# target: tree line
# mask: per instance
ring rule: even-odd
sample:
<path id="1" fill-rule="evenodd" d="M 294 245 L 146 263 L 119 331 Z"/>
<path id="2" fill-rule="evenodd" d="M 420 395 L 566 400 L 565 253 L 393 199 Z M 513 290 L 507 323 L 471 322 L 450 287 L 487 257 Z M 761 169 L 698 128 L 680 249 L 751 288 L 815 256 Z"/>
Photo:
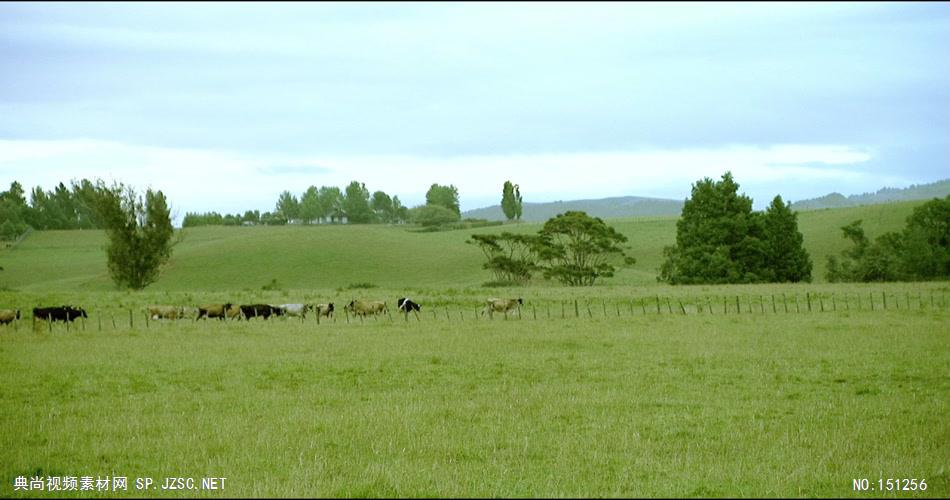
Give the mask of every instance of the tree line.
<path id="1" fill-rule="evenodd" d="M 333 186 L 311 186 L 298 196 L 286 190 L 279 194 L 273 212 L 245 211 L 244 215 L 221 215 L 216 212 L 198 213 L 186 213 L 182 227 L 191 227 L 205 225 L 238 225 L 246 223 L 271 225 L 298 224 L 308 225 L 329 223 L 372 224 L 396 224 L 410 222 L 429 225 L 458 221 L 461 217 L 458 189 L 453 185 L 432 184 L 426 194 L 426 204 L 411 208 L 403 205 L 398 196 L 392 196 L 380 190 L 371 193 L 364 183 L 354 180 L 343 189 Z"/>
<path id="2" fill-rule="evenodd" d="M 62 181 L 52 190 L 46 191 L 40 186 L 36 186 L 30 193 L 30 199 L 27 203 L 25 190 L 19 182 L 13 180 L 9 189 L 0 193 L 0 240 L 14 240 L 23 234 L 31 227 L 38 230 L 69 229 L 100 229 L 104 226 L 92 207 L 91 199 L 96 186 L 86 178 L 80 181 L 72 181 L 68 188 Z"/>
<path id="3" fill-rule="evenodd" d="M 905 227 L 900 231 L 886 233 L 871 241 L 865 234 L 861 220 L 857 220 L 841 228 L 844 237 L 852 242 L 852 247 L 843 251 L 839 256 L 831 255 L 827 256 L 826 280 L 833 282 L 914 281 L 950 277 L 950 195 L 943 199 L 935 198 L 915 208 L 905 221 Z"/>

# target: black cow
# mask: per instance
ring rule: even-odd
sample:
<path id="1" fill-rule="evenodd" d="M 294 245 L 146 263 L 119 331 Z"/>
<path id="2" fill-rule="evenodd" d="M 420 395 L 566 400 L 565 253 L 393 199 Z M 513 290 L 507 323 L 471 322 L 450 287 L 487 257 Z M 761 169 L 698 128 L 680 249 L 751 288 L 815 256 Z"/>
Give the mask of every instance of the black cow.
<path id="1" fill-rule="evenodd" d="M 407 298 L 398 298 L 397 301 L 397 309 L 407 313 L 411 311 L 420 311 L 421 306 Z"/>
<path id="2" fill-rule="evenodd" d="M 88 318 L 86 311 L 81 308 L 75 308 L 72 306 L 65 305 L 54 307 L 41 307 L 33 309 L 33 313 L 34 319 L 42 319 L 40 320 L 71 322 L 80 317 Z"/>
<path id="3" fill-rule="evenodd" d="M 269 318 L 271 315 L 278 316 L 283 315 L 284 312 L 282 308 L 264 304 L 254 304 L 250 305 L 241 305 L 240 307 L 243 318 L 249 319 L 253 317 L 261 317 L 265 319 Z"/>

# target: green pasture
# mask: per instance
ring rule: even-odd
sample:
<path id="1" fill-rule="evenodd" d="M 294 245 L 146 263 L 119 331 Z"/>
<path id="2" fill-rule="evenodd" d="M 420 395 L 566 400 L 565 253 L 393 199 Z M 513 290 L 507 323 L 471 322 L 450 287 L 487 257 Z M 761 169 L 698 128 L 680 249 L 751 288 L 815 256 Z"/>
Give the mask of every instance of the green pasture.
<path id="1" fill-rule="evenodd" d="M 145 322 L 140 308 L 148 303 L 197 303 L 225 298 L 216 292 L 74 292 L 62 293 L 0 292 L 2 302 L 85 301 L 91 318 L 71 326 L 21 323 L 0 328 L 0 416 L 0 497 L 49 497 L 49 492 L 12 491 L 18 476 L 127 476 L 129 492 L 59 492 L 54 496 L 349 497 L 701 497 L 736 496 L 821 497 L 945 497 L 950 490 L 948 402 L 950 398 L 950 289 L 945 282 L 924 284 L 707 287 L 653 287 L 648 295 L 638 287 L 522 289 L 527 297 L 520 314 L 479 318 L 475 310 L 485 288 L 422 288 L 420 317 L 393 315 L 361 320 L 338 313 L 335 321 L 295 320 Z M 225 491 L 138 491 L 131 486 L 136 477 L 152 477 L 158 485 L 167 477 L 227 477 Z M 288 298 L 338 300 L 350 292 L 388 299 L 397 289 L 327 291 L 257 291 L 245 297 L 276 303 Z M 911 477 L 927 481 L 925 492 L 855 492 L 853 480 Z M 784 293 L 787 299 L 821 298 L 827 310 L 772 311 L 770 297 Z M 729 303 L 739 297 L 740 309 L 698 309 L 707 300 Z"/>
<path id="2" fill-rule="evenodd" d="M 115 290 L 106 273 L 102 231 L 39 231 L 0 253 L 0 308 L 20 308 L 24 318 L 0 330 L 0 497 L 755 497 L 947 497 L 950 487 L 950 283 L 829 284 L 823 281 L 825 256 L 848 247 L 838 228 L 860 217 L 870 237 L 901 228 L 916 202 L 799 213 L 800 227 L 815 264 L 815 283 L 676 287 L 655 283 L 663 247 L 674 242 L 676 217 L 608 220 L 628 237 L 638 264 L 591 288 L 567 288 L 543 280 L 524 287 L 487 288 L 480 250 L 464 241 L 474 232 L 537 231 L 539 224 L 517 224 L 466 231 L 416 233 L 406 227 L 358 226 L 197 228 L 189 230 L 158 282 L 141 292 Z M 334 302 L 335 319 L 147 322 L 144 308 L 151 304 L 194 306 L 211 302 L 254 303 Z M 125 476 L 128 491 L 14 491 L 16 478 Z M 395 313 L 362 319 L 344 314 L 343 306 L 352 299 L 385 300 L 391 309 L 405 295 L 422 304 L 421 315 Z M 32 322 L 31 307 L 61 304 L 84 306 L 90 318 L 70 325 Z M 166 491 L 157 487 L 169 477 L 227 477 L 224 491 Z M 927 491 L 854 491 L 854 480 L 924 479 Z M 479 312 L 487 297 L 522 297 L 521 311 L 485 316 Z M 135 478 L 152 478 L 157 489 L 136 490 Z"/>
<path id="3" fill-rule="evenodd" d="M 410 226 L 354 225 L 259 227 L 203 227 L 186 229 L 184 239 L 174 250 L 172 258 L 159 279 L 149 289 L 164 291 L 256 291 L 275 282 L 280 289 L 342 289 L 352 284 L 367 283 L 381 287 L 470 287 L 492 280 L 491 275 L 481 267 L 485 260 L 478 248 L 465 242 L 472 233 L 511 231 L 536 232 L 542 225 L 525 223 L 468 230 L 427 233 L 413 232 Z M 102 231 L 36 231 L 14 247 L 0 251 L 0 288 L 24 291 L 107 291 L 114 288 L 107 274 L 104 247 L 107 241 Z M 901 229 L 908 214 L 922 201 L 800 212 L 798 222 L 814 264 L 813 282 L 824 282 L 826 256 L 847 248 L 849 244 L 841 235 L 840 226 L 862 218 L 869 237 Z M 629 238 L 630 254 L 639 261 L 632 268 L 619 270 L 614 278 L 602 280 L 603 286 L 655 285 L 663 247 L 675 243 L 676 217 L 651 217 L 607 220 Z M 540 279 L 533 286 L 558 286 Z"/>

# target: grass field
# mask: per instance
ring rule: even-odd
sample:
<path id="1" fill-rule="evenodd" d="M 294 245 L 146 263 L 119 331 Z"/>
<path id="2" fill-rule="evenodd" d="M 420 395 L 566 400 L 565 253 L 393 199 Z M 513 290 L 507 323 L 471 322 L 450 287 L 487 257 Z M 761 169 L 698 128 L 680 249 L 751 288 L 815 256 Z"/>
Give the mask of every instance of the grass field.
<path id="1" fill-rule="evenodd" d="M 421 318 L 315 321 L 183 322 L 146 325 L 137 311 L 133 329 L 122 315 L 115 329 L 108 320 L 100 332 L 96 313 L 82 325 L 31 328 L 28 322 L 0 332 L 2 419 L 0 430 L 0 496 L 45 496 L 51 493 L 12 491 L 15 476 L 129 476 L 128 493 L 101 492 L 98 496 L 222 496 L 222 491 L 136 491 L 131 477 L 226 477 L 227 496 L 417 496 L 651 496 L 894 496 L 853 490 L 853 479 L 914 478 L 927 480 L 928 491 L 896 496 L 945 496 L 950 490 L 948 404 L 950 393 L 950 292 L 943 283 L 883 287 L 818 286 L 822 295 L 837 294 L 838 311 L 799 313 L 745 308 L 747 297 L 769 296 L 772 287 L 711 287 L 724 298 L 743 291 L 741 314 L 689 310 L 687 315 L 649 308 L 583 308 L 579 317 L 536 314 L 569 298 L 560 288 L 538 293 L 520 317 L 477 319 L 466 294 L 446 295 L 434 316 L 424 308 Z M 856 310 L 856 295 L 888 294 L 891 309 Z M 604 288 L 599 299 L 619 304 L 635 296 L 636 289 Z M 120 294 L 93 294 L 105 304 L 115 301 Z M 142 302 L 169 296 L 148 291 Z M 80 496 L 88 492 L 59 492 L 59 496 Z M 674 298 L 700 296 L 698 289 Z M 852 297 L 848 312 L 839 300 Z"/>
<path id="2" fill-rule="evenodd" d="M 406 227 L 378 226 L 206 227 L 186 229 L 184 241 L 176 247 L 171 260 L 160 279 L 149 289 L 171 291 L 258 290 L 276 280 L 277 286 L 292 289 L 342 288 L 355 283 L 369 283 L 382 287 L 476 286 L 492 278 L 481 266 L 485 260 L 478 248 L 465 242 L 472 233 L 511 231 L 536 232 L 541 224 L 517 224 L 498 227 L 431 233 L 410 232 Z M 0 250 L 0 287 L 23 291 L 107 291 L 114 288 L 107 274 L 104 250 L 106 240 L 102 231 L 47 231 L 34 233 L 12 249 Z M 800 212 L 799 226 L 814 264 L 813 281 L 823 283 L 827 254 L 838 254 L 850 244 L 841 235 L 840 227 L 861 218 L 869 237 L 901 229 L 906 218 L 920 201 L 861 207 Z M 602 280 L 605 286 L 654 285 L 664 246 L 675 243 L 676 217 L 613 219 L 607 221 L 629 238 L 630 254 L 639 260 L 633 268 L 619 270 L 614 278 Z M 535 286 L 554 286 L 540 280 Z"/>
<path id="3" fill-rule="evenodd" d="M 803 212 L 799 222 L 816 267 L 816 283 L 671 287 L 654 281 L 662 247 L 673 242 L 676 218 L 621 219 L 610 222 L 630 237 L 639 264 L 592 288 L 567 288 L 544 282 L 525 287 L 486 288 L 479 250 L 463 242 L 472 231 L 415 234 L 397 226 L 206 228 L 190 231 L 160 281 L 142 292 L 116 291 L 106 277 L 101 231 L 38 232 L 0 255 L 0 307 L 22 308 L 25 320 L 0 328 L 0 497 L 497 497 L 947 497 L 950 490 L 950 283 L 834 284 L 820 282 L 825 255 L 847 247 L 838 227 L 861 217 L 871 236 L 899 228 L 916 203 Z M 146 322 L 147 304 L 193 305 L 227 301 L 238 303 L 335 302 L 336 319 Z M 35 477 L 127 476 L 128 491 L 15 491 L 14 480 Z M 407 295 L 424 306 L 419 317 L 395 314 L 361 320 L 344 314 L 341 307 L 355 297 L 393 302 Z M 31 322 L 31 307 L 65 303 L 84 306 L 90 318 L 70 326 Z M 174 477 L 227 477 L 224 491 L 163 490 L 158 486 Z M 856 478 L 877 489 L 879 479 L 924 479 L 927 491 L 854 491 Z M 485 317 L 478 313 L 488 296 L 523 297 L 521 312 Z M 521 224 L 475 231 L 536 231 L 538 225 Z M 134 479 L 149 477 L 157 489 L 137 490 Z"/>

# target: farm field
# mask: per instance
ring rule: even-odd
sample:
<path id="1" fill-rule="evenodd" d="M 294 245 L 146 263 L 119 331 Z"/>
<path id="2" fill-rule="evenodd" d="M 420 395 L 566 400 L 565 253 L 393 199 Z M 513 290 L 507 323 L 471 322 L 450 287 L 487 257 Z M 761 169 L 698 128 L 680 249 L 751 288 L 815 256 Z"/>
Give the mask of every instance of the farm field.
<path id="1" fill-rule="evenodd" d="M 149 303 L 206 302 L 224 297 L 214 294 L 72 292 L 55 296 L 70 303 L 83 299 L 91 317 L 71 326 L 22 323 L 0 328 L 1 399 L 0 496 L 49 496 L 49 492 L 12 491 L 18 476 L 127 476 L 128 492 L 59 491 L 57 496 L 245 496 L 416 497 L 558 496 L 685 497 L 731 496 L 880 497 L 895 493 L 853 491 L 853 479 L 924 478 L 929 489 L 895 496 L 945 497 L 950 488 L 946 459 L 950 437 L 950 289 L 945 282 L 908 284 L 684 287 L 596 287 L 588 290 L 545 288 L 532 291 L 519 315 L 480 317 L 475 312 L 482 288 L 422 290 L 420 317 L 394 315 L 361 321 L 338 312 L 335 321 L 291 320 L 145 322 L 140 308 Z M 153 477 L 159 485 L 166 477 L 227 477 L 225 491 L 133 490 L 136 477 Z M 352 292 L 394 301 L 396 289 L 312 292 L 325 299 Z M 47 294 L 0 292 L 1 301 L 53 299 Z M 276 302 L 305 292 L 255 292 L 264 301 Z M 795 312 L 764 298 L 784 294 Z M 807 313 L 805 295 L 815 302 Z"/>
<path id="2" fill-rule="evenodd" d="M 21 308 L 24 320 L 0 328 L 0 422 L 0 496 L 200 497 L 464 497 L 517 496 L 706 497 L 721 496 L 872 497 L 895 496 L 944 497 L 950 492 L 948 403 L 950 399 L 950 283 L 824 284 L 824 257 L 847 247 L 839 227 L 861 217 L 870 237 L 899 228 L 917 202 L 800 213 L 800 226 L 815 265 L 815 283 L 673 287 L 655 282 L 663 246 L 673 242 L 676 218 L 619 219 L 608 221 L 628 236 L 639 264 L 591 288 L 570 288 L 543 281 L 525 287 L 489 288 L 478 249 L 464 242 L 472 232 L 537 231 L 538 224 L 517 224 L 466 231 L 415 234 L 402 227 L 366 226 L 208 228 L 190 229 L 159 281 L 141 292 L 116 291 L 106 275 L 101 231 L 36 232 L 15 247 L 0 251 L 0 307 Z M 159 322 L 145 319 L 149 304 L 196 305 L 215 302 L 250 303 L 334 302 L 335 319 Z M 127 476 L 127 491 L 14 491 L 16 478 L 50 477 Z M 420 315 L 361 318 L 345 315 L 342 307 L 352 299 L 385 300 L 391 309 L 405 295 L 424 306 Z M 90 318 L 71 324 L 32 323 L 31 307 L 60 304 L 84 306 Z M 925 492 L 854 491 L 854 480 L 868 479 L 869 488 L 888 478 L 926 480 Z M 226 477 L 225 491 L 160 489 L 171 477 Z M 484 316 L 479 311 L 488 296 L 524 298 L 521 311 Z M 136 490 L 139 478 L 153 478 L 156 489 Z"/>
<path id="3" fill-rule="evenodd" d="M 212 291 L 255 291 L 275 282 L 278 287 L 292 289 L 337 289 L 364 282 L 382 287 L 476 287 L 492 278 L 482 267 L 484 257 L 476 246 L 464 243 L 472 233 L 536 232 L 542 225 L 524 223 L 475 229 L 428 233 L 410 232 L 407 227 L 379 226 L 198 227 L 186 229 L 183 242 L 174 249 L 172 258 L 159 280 L 148 289 L 173 292 Z M 24 291 L 107 291 L 115 289 L 107 274 L 104 247 L 106 240 L 103 231 L 37 231 L 13 248 L 0 250 L 0 288 Z M 827 255 L 838 254 L 851 244 L 842 237 L 840 227 L 861 218 L 869 238 L 902 228 L 906 218 L 921 201 L 869 206 L 799 212 L 799 227 L 814 265 L 813 282 L 823 283 Z M 605 286 L 655 285 L 663 247 L 675 243 L 676 217 L 610 218 L 606 221 L 629 238 L 630 254 L 638 260 L 634 267 L 618 270 L 615 277 L 602 281 Z M 533 286 L 551 287 L 558 284 L 540 281 Z"/>

